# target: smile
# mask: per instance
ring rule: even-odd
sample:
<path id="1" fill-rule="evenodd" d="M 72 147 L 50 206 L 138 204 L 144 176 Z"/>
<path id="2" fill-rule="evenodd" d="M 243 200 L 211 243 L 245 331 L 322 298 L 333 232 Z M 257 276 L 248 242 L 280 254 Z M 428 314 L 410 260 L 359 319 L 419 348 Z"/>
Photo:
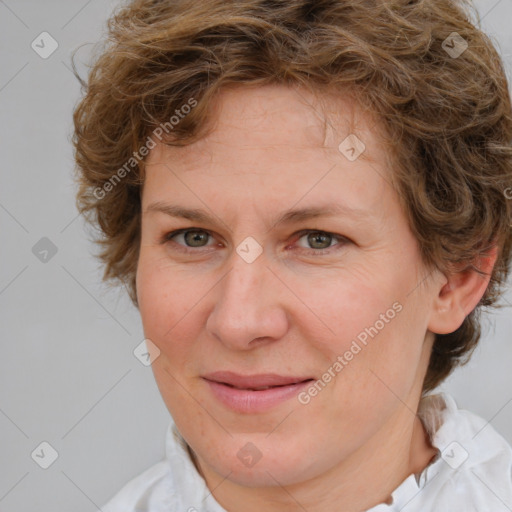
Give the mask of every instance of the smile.
<path id="1" fill-rule="evenodd" d="M 310 377 L 290 377 L 273 374 L 263 374 L 251 376 L 244 376 L 228 372 L 216 372 L 202 377 L 207 384 L 211 393 L 218 402 L 233 411 L 247 414 L 264 412 L 277 406 L 294 397 L 314 379 Z"/>

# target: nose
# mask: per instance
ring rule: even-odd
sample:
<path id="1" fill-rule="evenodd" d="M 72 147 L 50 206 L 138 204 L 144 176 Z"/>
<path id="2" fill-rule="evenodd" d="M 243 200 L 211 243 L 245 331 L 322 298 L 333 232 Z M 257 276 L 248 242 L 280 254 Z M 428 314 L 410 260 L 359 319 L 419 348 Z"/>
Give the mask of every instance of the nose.
<path id="1" fill-rule="evenodd" d="M 213 295 L 214 305 L 208 318 L 206 327 L 210 335 L 217 339 L 231 350 L 250 350 L 263 344 L 275 342 L 284 336 L 288 328 L 288 320 L 283 302 L 286 298 L 286 287 L 275 275 L 275 270 L 269 268 L 267 261 L 262 255 L 250 264 L 244 261 L 238 254 L 234 253 L 229 271 L 215 287 Z"/>

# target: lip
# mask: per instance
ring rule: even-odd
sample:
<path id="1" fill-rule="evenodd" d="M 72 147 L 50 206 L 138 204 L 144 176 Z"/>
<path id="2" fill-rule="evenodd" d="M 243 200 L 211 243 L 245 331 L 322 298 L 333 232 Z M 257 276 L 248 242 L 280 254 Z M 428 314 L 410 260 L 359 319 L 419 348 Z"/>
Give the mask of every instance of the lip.
<path id="1" fill-rule="evenodd" d="M 283 376 L 271 373 L 250 375 L 242 375 L 227 371 L 217 371 L 203 376 L 204 379 L 230 385 L 237 388 L 242 388 L 244 389 L 271 386 L 282 386 L 299 383 L 313 378 L 310 376 L 303 377 L 299 376 Z"/>
<path id="2" fill-rule="evenodd" d="M 295 396 L 305 387 L 309 385 L 313 378 L 309 377 L 282 376 L 275 374 L 261 374 L 245 376 L 229 372 L 215 372 L 203 376 L 213 395 L 223 404 L 234 411 L 242 413 L 256 413 L 268 410 Z M 268 387 L 267 389 L 259 390 L 253 388 Z"/>

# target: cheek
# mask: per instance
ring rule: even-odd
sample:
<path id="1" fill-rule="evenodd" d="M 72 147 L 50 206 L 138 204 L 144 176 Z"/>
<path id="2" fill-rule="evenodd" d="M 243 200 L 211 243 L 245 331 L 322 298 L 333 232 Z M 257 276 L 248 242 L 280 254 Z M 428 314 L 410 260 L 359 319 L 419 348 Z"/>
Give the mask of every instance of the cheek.
<path id="1" fill-rule="evenodd" d="M 189 277 L 187 280 L 175 269 L 170 268 L 162 259 L 152 258 L 141 252 L 137 272 L 137 293 L 141 318 L 145 337 L 151 340 L 160 350 L 160 354 L 151 365 L 156 383 L 172 416 L 178 411 L 195 410 L 194 402 L 183 388 L 184 377 L 195 374 L 192 368 L 196 352 L 194 340 L 197 336 L 198 323 L 194 321 L 194 306 L 198 300 L 198 291 L 191 285 Z"/>
<path id="2" fill-rule="evenodd" d="M 308 294 L 305 301 L 318 316 L 322 323 L 324 336 L 319 338 L 310 331 L 309 338 L 317 341 L 318 346 L 332 360 L 350 350 L 355 341 L 362 347 L 369 346 L 369 342 L 376 331 L 374 327 L 377 322 L 377 332 L 385 332 L 394 321 L 392 317 L 397 317 L 396 309 L 393 308 L 393 294 L 385 289 L 375 276 L 368 276 L 366 280 L 357 275 L 345 275 L 341 278 L 316 288 L 310 286 Z M 379 315 L 384 315 L 389 324 L 384 322 Z M 306 327 L 306 322 L 302 318 L 301 323 Z M 356 346 L 352 352 L 359 351 Z M 318 323 L 313 321 L 315 328 Z"/>
<path id="3" fill-rule="evenodd" d="M 145 338 L 149 339 L 160 349 L 160 355 L 152 364 L 153 371 L 156 381 L 160 388 L 162 395 L 167 396 L 169 389 L 164 389 L 160 386 L 171 386 L 174 381 L 170 376 L 176 374 L 176 365 L 180 366 L 186 358 L 185 348 L 188 344 L 178 342 L 183 337 L 180 332 L 183 328 L 187 312 L 183 305 L 188 302 L 185 295 L 187 291 L 178 286 L 175 279 L 171 277 L 172 273 L 160 271 L 158 265 L 141 258 L 137 272 L 137 292 L 140 312 Z"/>
<path id="4" fill-rule="evenodd" d="M 137 270 L 137 292 L 139 308 L 146 335 L 152 334 L 155 338 L 157 343 L 162 342 L 180 329 L 182 319 L 193 312 L 194 305 L 198 302 L 199 298 L 207 292 L 206 287 L 203 291 L 201 280 L 191 278 L 190 273 L 185 276 L 176 268 L 172 267 L 163 259 L 151 258 L 142 251 Z"/>
<path id="5" fill-rule="evenodd" d="M 148 337 L 158 345 L 161 338 L 165 331 L 170 329 L 175 320 L 172 314 L 167 317 L 166 325 L 162 325 L 165 317 L 164 311 L 174 311 L 172 300 L 172 293 L 169 282 L 162 278 L 165 277 L 153 267 L 142 259 L 139 263 L 137 274 L 137 289 L 139 309 L 146 337 Z"/>
<path id="6" fill-rule="evenodd" d="M 407 392 L 414 380 L 421 356 L 426 327 L 422 322 L 421 306 L 412 294 L 405 299 L 410 289 L 405 275 L 381 273 L 384 278 L 379 281 L 377 276 L 363 280 L 360 275 L 322 287 L 322 293 L 309 294 L 308 299 L 326 327 L 322 329 L 323 335 L 318 336 L 318 331 L 308 327 L 305 320 L 301 321 L 304 328 L 309 330 L 303 334 L 306 339 L 313 340 L 315 350 L 323 355 L 323 367 L 318 368 L 322 373 L 322 379 L 334 381 L 333 389 L 338 397 L 356 397 L 364 402 L 369 394 L 389 393 L 388 386 L 400 395 Z M 333 373 L 336 377 L 330 379 Z"/>

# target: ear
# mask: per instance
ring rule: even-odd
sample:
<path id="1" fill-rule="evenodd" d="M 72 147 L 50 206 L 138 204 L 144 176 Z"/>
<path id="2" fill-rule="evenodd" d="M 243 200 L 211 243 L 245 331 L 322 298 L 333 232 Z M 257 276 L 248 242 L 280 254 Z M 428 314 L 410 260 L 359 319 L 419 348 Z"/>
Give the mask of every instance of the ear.
<path id="1" fill-rule="evenodd" d="M 495 244 L 486 255 L 479 258 L 474 266 L 484 272 L 486 276 L 481 275 L 473 269 L 469 269 L 445 275 L 443 280 L 435 297 L 427 330 L 437 334 L 448 334 L 453 332 L 461 326 L 464 320 L 475 308 L 484 294 L 489 282 L 497 257 L 497 248 Z"/>

